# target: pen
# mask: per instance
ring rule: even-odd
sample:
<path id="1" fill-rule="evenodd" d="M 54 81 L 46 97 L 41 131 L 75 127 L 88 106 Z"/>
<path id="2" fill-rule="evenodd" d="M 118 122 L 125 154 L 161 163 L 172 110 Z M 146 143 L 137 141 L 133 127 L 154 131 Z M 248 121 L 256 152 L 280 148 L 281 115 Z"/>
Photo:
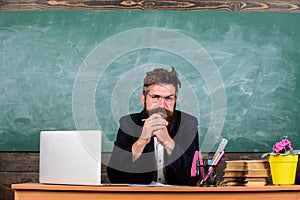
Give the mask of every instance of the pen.
<path id="1" fill-rule="evenodd" d="M 197 167 L 198 155 L 198 151 L 195 151 L 192 163 L 191 170 L 191 177 L 193 177 L 197 176 Z"/>
<path id="2" fill-rule="evenodd" d="M 162 115 L 158 115 L 163 119 L 166 119 L 166 117 Z M 140 121 L 146 121 L 148 119 L 143 119 Z"/>

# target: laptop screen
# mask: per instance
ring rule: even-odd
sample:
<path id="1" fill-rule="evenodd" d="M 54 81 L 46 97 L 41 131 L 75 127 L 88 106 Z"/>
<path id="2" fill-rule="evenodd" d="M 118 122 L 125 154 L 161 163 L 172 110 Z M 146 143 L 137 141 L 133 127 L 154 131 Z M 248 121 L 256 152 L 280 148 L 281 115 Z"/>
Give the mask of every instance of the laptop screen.
<path id="1" fill-rule="evenodd" d="M 40 134 L 40 166 L 39 179 L 40 183 L 53 184 L 87 185 L 101 185 L 101 132 L 98 130 L 81 130 L 79 131 L 42 131 Z"/>

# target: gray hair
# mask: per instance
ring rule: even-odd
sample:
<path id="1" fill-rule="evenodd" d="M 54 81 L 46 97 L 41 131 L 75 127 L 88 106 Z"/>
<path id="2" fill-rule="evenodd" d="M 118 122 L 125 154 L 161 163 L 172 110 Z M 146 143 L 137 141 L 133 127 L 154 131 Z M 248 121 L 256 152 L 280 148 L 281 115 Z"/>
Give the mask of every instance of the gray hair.
<path id="1" fill-rule="evenodd" d="M 181 87 L 181 83 L 178 77 L 178 74 L 174 68 L 172 67 L 173 68 L 169 71 L 166 71 L 168 70 L 162 68 L 156 69 L 155 69 L 152 71 L 146 73 L 146 78 L 145 76 L 144 81 L 143 94 L 146 95 L 149 91 L 148 87 L 151 85 L 158 84 L 171 84 L 175 87 L 176 91 L 176 97 L 178 93 L 178 86 L 179 88 Z"/>

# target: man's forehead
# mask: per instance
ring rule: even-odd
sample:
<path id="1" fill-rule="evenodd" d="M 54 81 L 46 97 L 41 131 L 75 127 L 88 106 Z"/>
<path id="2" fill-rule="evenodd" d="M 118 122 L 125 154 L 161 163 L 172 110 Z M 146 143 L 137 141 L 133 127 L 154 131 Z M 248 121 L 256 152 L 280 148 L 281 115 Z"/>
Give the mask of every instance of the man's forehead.
<path id="1" fill-rule="evenodd" d="M 175 90 L 176 90 L 174 85 L 170 84 L 154 84 L 149 86 L 149 91 L 154 92 L 163 92 L 168 93 L 175 94 Z"/>

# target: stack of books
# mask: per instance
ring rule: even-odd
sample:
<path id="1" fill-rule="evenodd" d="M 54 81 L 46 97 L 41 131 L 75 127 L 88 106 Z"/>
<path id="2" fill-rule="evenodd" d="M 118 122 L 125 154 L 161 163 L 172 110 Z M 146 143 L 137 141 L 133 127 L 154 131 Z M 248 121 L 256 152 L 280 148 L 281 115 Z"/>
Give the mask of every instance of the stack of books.
<path id="1" fill-rule="evenodd" d="M 269 164 L 267 160 L 234 160 L 232 161 L 226 161 L 226 167 L 224 171 L 224 176 L 223 176 L 225 184 L 229 186 L 263 186 L 268 184 L 268 178 L 270 175 L 270 169 Z"/>

